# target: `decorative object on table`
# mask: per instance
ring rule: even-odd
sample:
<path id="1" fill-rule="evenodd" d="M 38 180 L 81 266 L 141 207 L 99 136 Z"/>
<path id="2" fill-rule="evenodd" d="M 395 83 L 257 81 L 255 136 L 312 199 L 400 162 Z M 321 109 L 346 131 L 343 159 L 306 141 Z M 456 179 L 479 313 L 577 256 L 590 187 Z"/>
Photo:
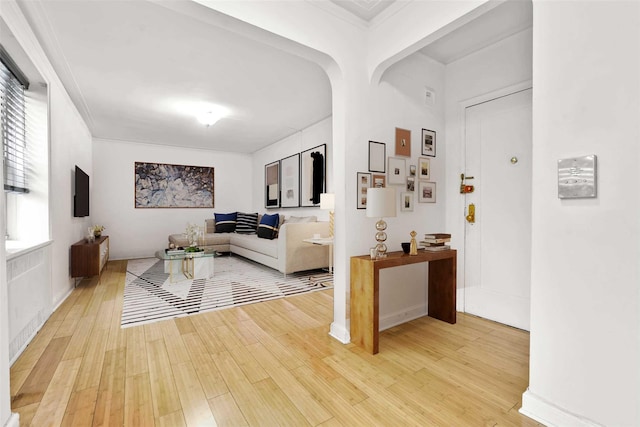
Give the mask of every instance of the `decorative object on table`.
<path id="1" fill-rule="evenodd" d="M 428 233 L 423 237 L 425 238 L 418 243 L 426 250 L 431 251 L 450 250 L 450 246 L 446 243 L 450 243 L 451 235 L 447 233 Z"/>
<path id="2" fill-rule="evenodd" d="M 372 187 L 377 188 L 382 188 L 386 187 L 386 175 L 382 174 L 372 174 Z"/>
<path id="3" fill-rule="evenodd" d="M 369 188 L 367 196 L 366 217 L 379 218 L 376 224 L 376 232 L 375 236 L 377 243 L 375 248 L 377 258 L 386 258 L 387 247 L 385 243 L 387 236 L 386 231 L 387 225 L 383 218 L 396 216 L 396 195 L 395 188 L 391 187 L 385 188 Z"/>
<path id="4" fill-rule="evenodd" d="M 406 159 L 402 159 L 394 157 L 388 157 L 388 183 L 392 185 L 396 184 L 401 185 L 405 185 L 406 179 Z"/>
<path id="5" fill-rule="evenodd" d="M 368 190 L 371 186 L 371 174 L 369 173 L 357 172 L 357 209 L 365 209 L 367 206 Z"/>
<path id="6" fill-rule="evenodd" d="M 94 237 L 97 238 L 101 237 L 102 233 L 105 229 L 105 227 L 101 225 L 93 225 L 92 228 Z"/>
<path id="7" fill-rule="evenodd" d="M 411 157 L 411 131 L 406 129 L 399 128 L 395 127 L 395 155 L 398 156 Z"/>
<path id="8" fill-rule="evenodd" d="M 430 159 L 423 157 L 419 157 L 418 160 L 418 178 L 424 180 L 429 180 L 430 178 Z"/>
<path id="9" fill-rule="evenodd" d="M 422 155 L 424 155 L 432 157 L 436 157 L 436 131 L 426 129 L 422 128 Z"/>
<path id="10" fill-rule="evenodd" d="M 281 194 L 281 207 L 300 207 L 300 154 L 295 154 L 281 160 L 281 185 L 282 189 Z"/>
<path id="11" fill-rule="evenodd" d="M 415 237 L 418 234 L 414 231 L 411 231 L 410 234 L 411 238 L 410 243 L 410 248 L 409 255 L 417 255 L 417 250 L 418 246 Z"/>
<path id="12" fill-rule="evenodd" d="M 209 167 L 135 162 L 135 208 L 214 208 L 214 167 Z"/>
<path id="13" fill-rule="evenodd" d="M 405 254 L 409 254 L 410 250 L 410 242 L 402 242 L 401 245 L 402 249 Z"/>
<path id="14" fill-rule="evenodd" d="M 414 193 L 410 192 L 401 192 L 400 201 L 401 211 L 404 212 L 410 212 L 414 210 L 413 206 L 414 204 Z"/>
<path id="15" fill-rule="evenodd" d="M 300 193 L 300 206 L 305 207 L 318 206 L 320 202 L 320 194 L 325 193 L 326 179 L 326 143 L 302 152 L 300 162 L 301 162 Z"/>
<path id="16" fill-rule="evenodd" d="M 280 161 L 276 161 L 269 164 L 265 165 L 265 208 L 276 208 L 280 206 Z"/>
<path id="17" fill-rule="evenodd" d="M 381 142 L 369 141 L 369 166 L 368 170 L 371 172 L 378 172 L 385 173 L 386 171 L 385 167 L 386 151 L 386 144 Z"/>
<path id="18" fill-rule="evenodd" d="M 202 233 L 201 229 L 198 225 L 194 224 L 188 223 L 185 230 L 184 234 L 188 241 L 191 247 L 197 247 L 198 240 Z"/>
<path id="19" fill-rule="evenodd" d="M 322 193 L 320 200 L 320 209 L 325 210 L 329 210 L 329 236 L 332 237 L 334 236 L 334 218 L 335 198 L 335 194 L 331 193 Z"/>
<path id="20" fill-rule="evenodd" d="M 89 243 L 93 243 L 95 240 L 95 238 L 93 226 L 89 226 L 91 227 L 88 227 L 87 241 Z"/>
<path id="21" fill-rule="evenodd" d="M 424 203 L 435 203 L 436 199 L 436 182 L 419 181 L 418 192 L 419 202 Z"/>

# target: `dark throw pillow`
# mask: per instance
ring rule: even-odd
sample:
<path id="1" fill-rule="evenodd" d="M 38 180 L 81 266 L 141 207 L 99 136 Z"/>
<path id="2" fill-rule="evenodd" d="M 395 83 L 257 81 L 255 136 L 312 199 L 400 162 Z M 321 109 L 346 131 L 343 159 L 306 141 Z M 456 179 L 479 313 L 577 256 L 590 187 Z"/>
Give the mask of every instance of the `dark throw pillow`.
<path id="1" fill-rule="evenodd" d="M 237 214 L 235 211 L 234 213 L 222 214 L 214 213 L 215 221 L 215 233 L 229 233 L 234 232 L 236 228 Z"/>
<path id="2" fill-rule="evenodd" d="M 269 215 L 265 213 L 262 217 L 257 229 L 257 236 L 261 238 L 273 239 L 277 236 L 279 223 L 279 215 L 277 214 Z"/>
<path id="3" fill-rule="evenodd" d="M 246 213 L 238 212 L 237 215 L 236 233 L 245 234 L 255 234 L 258 224 L 258 213 Z"/>

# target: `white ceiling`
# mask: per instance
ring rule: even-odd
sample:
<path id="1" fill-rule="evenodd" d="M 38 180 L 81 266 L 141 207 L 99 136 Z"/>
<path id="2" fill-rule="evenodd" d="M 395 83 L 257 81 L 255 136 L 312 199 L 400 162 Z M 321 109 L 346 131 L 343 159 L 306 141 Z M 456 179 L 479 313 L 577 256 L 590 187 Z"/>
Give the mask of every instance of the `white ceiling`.
<path id="1" fill-rule="evenodd" d="M 93 136 L 99 138 L 153 143 L 249 153 L 275 142 L 331 115 L 331 95 L 328 77 L 319 66 L 304 59 L 176 12 L 157 3 L 141 0 L 119 1 L 56 0 L 22 2 L 21 6 L 30 22 L 38 22 L 37 35 L 58 74 L 87 123 Z M 190 109 L 206 103 L 218 104 L 230 109 L 230 115 L 209 128 L 199 124 Z"/>
<path id="2" fill-rule="evenodd" d="M 152 143 L 246 153 L 251 153 L 297 132 L 331 115 L 331 90 L 327 76 L 318 65 L 255 39 L 250 39 L 212 24 L 216 19 L 207 20 L 205 15 L 216 13 L 192 2 L 132 0 L 123 1 L 103 0 L 27 0 L 19 3 L 71 97 L 96 138 Z M 503 3 L 473 21 L 435 41 L 420 52 L 445 64 L 531 26 L 531 1 L 514 0 Z M 369 21 L 388 7 L 395 0 L 330 0 L 363 20 Z M 211 127 L 202 126 L 188 109 L 207 103 L 219 104 L 229 109 L 230 115 Z M 196 9 L 198 19 L 180 9 L 185 3 Z"/>

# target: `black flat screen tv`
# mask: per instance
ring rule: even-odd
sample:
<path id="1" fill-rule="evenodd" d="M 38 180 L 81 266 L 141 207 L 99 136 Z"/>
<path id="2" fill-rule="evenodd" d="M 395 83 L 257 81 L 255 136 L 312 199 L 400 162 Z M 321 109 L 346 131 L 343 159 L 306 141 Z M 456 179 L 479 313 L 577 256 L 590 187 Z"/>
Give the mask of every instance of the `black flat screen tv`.
<path id="1" fill-rule="evenodd" d="M 75 166 L 75 184 L 74 207 L 74 217 L 84 217 L 89 215 L 89 176 L 77 166 Z"/>

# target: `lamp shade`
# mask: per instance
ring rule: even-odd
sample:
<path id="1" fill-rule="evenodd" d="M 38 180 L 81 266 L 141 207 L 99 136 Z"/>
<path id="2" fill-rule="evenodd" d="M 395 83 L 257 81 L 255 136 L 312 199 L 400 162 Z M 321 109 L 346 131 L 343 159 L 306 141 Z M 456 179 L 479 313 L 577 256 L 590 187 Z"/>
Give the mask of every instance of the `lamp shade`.
<path id="1" fill-rule="evenodd" d="M 385 188 L 368 188 L 367 193 L 366 216 L 375 218 L 392 217 L 396 217 L 396 193 L 394 187 L 387 187 Z"/>
<path id="2" fill-rule="evenodd" d="M 334 210 L 335 206 L 335 194 L 331 193 L 321 193 L 320 196 L 320 209 L 325 210 Z"/>

